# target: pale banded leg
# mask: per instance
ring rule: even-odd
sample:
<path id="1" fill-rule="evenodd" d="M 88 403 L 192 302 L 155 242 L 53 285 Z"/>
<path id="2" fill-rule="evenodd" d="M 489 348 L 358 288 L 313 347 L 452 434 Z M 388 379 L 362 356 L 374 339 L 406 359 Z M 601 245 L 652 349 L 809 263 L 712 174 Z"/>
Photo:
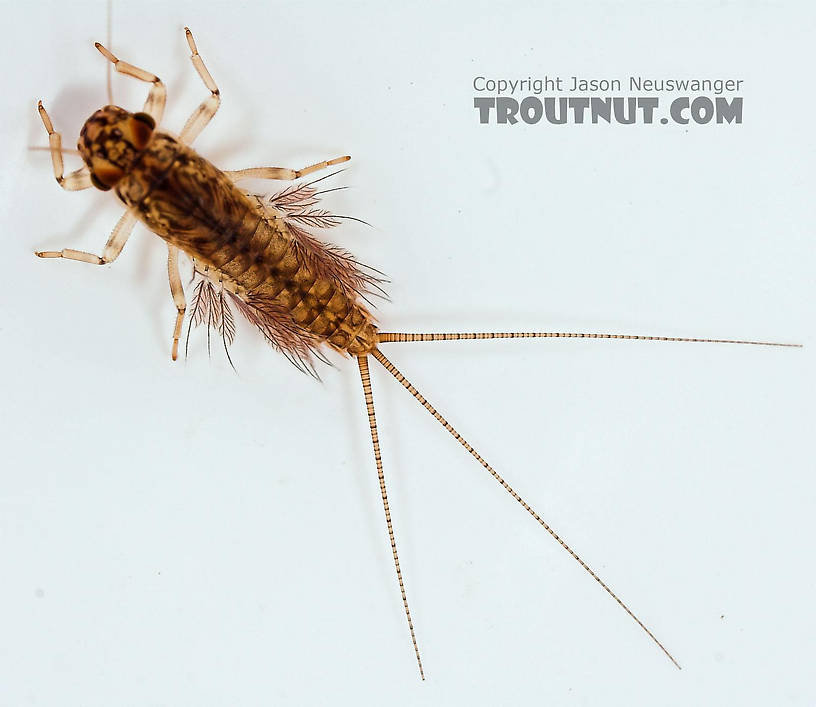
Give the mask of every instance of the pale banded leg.
<path id="1" fill-rule="evenodd" d="M 100 43 L 96 41 L 95 46 L 104 57 L 113 64 L 114 69 L 119 73 L 132 77 L 140 81 L 152 84 L 142 111 L 152 116 L 157 126 L 161 121 L 166 103 L 166 89 L 162 81 L 156 76 L 142 69 L 120 60 Z"/>
<path id="2" fill-rule="evenodd" d="M 347 155 L 330 160 L 317 163 L 299 170 L 277 167 L 268 167 L 250 168 L 239 170 L 224 172 L 234 181 L 251 178 L 258 179 L 294 180 L 322 169 L 349 161 L 351 157 Z"/>
<path id="3" fill-rule="evenodd" d="M 388 499 L 381 456 L 369 369 L 367 355 L 357 357 L 368 415 L 371 436 L 382 501 L 390 544 L 405 614 L 421 678 L 425 679 L 424 672 L 409 608 L 398 556 Z"/>
<path id="4" fill-rule="evenodd" d="M 103 254 L 99 256 L 88 252 L 69 249 L 64 249 L 60 251 L 38 251 L 34 254 L 42 258 L 61 258 L 99 265 L 111 263 L 118 257 L 131 233 L 137 220 L 136 216 L 128 210 L 123 215 L 113 230 L 103 250 Z"/>
<path id="5" fill-rule="evenodd" d="M 212 119 L 219 108 L 221 100 L 219 90 L 198 52 L 196 44 L 190 29 L 185 27 L 186 38 L 191 51 L 191 60 L 195 68 L 211 95 L 203 101 L 186 122 L 180 134 L 180 140 L 187 144 L 191 144 L 204 128 Z"/>
<path id="6" fill-rule="evenodd" d="M 599 333 L 553 332 L 492 332 L 470 333 L 404 333 L 378 332 L 378 339 L 379 343 L 398 342 L 419 342 L 498 339 L 511 338 L 578 338 L 634 340 L 678 342 L 742 344 L 763 346 L 802 347 L 800 344 L 738 340 L 672 337 L 660 336 Z"/>
<path id="7" fill-rule="evenodd" d="M 38 111 L 49 137 L 49 147 L 55 179 L 62 188 L 70 191 L 87 189 L 91 187 L 90 173 L 86 165 L 64 177 L 63 151 L 61 140 L 61 135 L 54 130 L 53 125 L 41 101 L 38 101 Z"/>
<path id="8" fill-rule="evenodd" d="M 177 360 L 179 342 L 186 309 L 186 302 L 178 266 L 178 248 L 168 244 L 168 271 L 170 288 L 174 303 L 177 309 L 177 315 L 173 333 L 172 356 L 173 361 Z"/>

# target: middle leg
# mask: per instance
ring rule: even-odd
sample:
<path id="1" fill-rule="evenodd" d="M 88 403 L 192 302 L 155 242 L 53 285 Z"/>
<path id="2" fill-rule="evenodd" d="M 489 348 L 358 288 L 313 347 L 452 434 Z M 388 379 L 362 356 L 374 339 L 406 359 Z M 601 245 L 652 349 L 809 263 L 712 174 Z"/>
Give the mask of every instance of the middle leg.
<path id="1" fill-rule="evenodd" d="M 294 180 L 322 169 L 349 161 L 351 157 L 347 155 L 330 160 L 317 163 L 299 170 L 277 167 L 268 167 L 250 168 L 232 171 L 226 171 L 227 176 L 234 181 L 251 178 L 260 179 L 289 180 Z"/>
<path id="2" fill-rule="evenodd" d="M 113 230 L 104 248 L 101 256 L 92 253 L 70 249 L 63 249 L 59 251 L 35 251 L 35 255 L 42 258 L 60 258 L 98 265 L 104 265 L 112 262 L 118 257 L 130 235 L 137 220 L 136 216 L 128 210 L 123 215 Z"/>

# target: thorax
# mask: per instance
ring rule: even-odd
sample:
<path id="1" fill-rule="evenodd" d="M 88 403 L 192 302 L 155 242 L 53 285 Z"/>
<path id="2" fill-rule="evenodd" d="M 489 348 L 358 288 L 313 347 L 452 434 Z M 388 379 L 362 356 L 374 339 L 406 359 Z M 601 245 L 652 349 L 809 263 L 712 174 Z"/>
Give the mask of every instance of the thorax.
<path id="1" fill-rule="evenodd" d="M 150 230 L 194 257 L 198 255 L 206 260 L 207 253 L 225 241 L 234 241 L 250 235 L 258 223 L 253 203 L 224 173 L 203 157 L 168 134 L 157 132 L 140 159 L 116 187 L 117 195 Z"/>

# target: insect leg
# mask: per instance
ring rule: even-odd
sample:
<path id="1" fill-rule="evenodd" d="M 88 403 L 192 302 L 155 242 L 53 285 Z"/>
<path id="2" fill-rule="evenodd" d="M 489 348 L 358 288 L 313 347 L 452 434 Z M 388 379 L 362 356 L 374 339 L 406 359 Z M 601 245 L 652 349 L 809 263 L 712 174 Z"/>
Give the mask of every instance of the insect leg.
<path id="1" fill-rule="evenodd" d="M 625 611 L 649 636 L 679 670 L 680 666 L 666 649 L 640 620 L 601 579 L 531 507 L 475 450 L 422 395 L 379 350 L 375 349 L 371 353 L 402 386 L 466 449 L 521 506 L 560 544 Z"/>
<path id="2" fill-rule="evenodd" d="M 681 342 L 741 344 L 767 346 L 794 347 L 802 348 L 801 344 L 736 340 L 674 337 L 599 333 L 551 332 L 492 332 L 470 333 L 400 333 L 378 332 L 378 341 L 382 343 L 395 342 L 418 342 L 464 340 L 474 340 L 516 338 L 575 338 L 635 340 Z"/>
<path id="3" fill-rule="evenodd" d="M 351 156 L 343 156 L 334 159 L 317 163 L 299 170 L 277 167 L 269 167 L 251 168 L 224 172 L 234 181 L 251 178 L 260 179 L 289 180 L 293 180 L 325 168 L 351 160 Z"/>
<path id="4" fill-rule="evenodd" d="M 104 248 L 102 256 L 97 255 L 83 251 L 64 249 L 60 251 L 36 251 L 35 255 L 42 258 L 63 258 L 98 265 L 102 265 L 113 262 L 120 254 L 135 225 L 137 218 L 132 212 L 126 211 L 114 228 Z"/>
<path id="5" fill-rule="evenodd" d="M 179 271 L 178 260 L 178 248 L 172 245 L 168 244 L 168 271 L 170 288 L 173 300 L 177 310 L 177 315 L 173 333 L 172 354 L 172 361 L 177 360 L 179 342 L 182 330 L 183 321 L 186 310 L 186 301 Z"/>
<path id="6" fill-rule="evenodd" d="M 219 90 L 198 52 L 194 38 L 189 28 L 185 27 L 186 38 L 191 51 L 191 60 L 195 68 L 211 95 L 204 100 L 186 122 L 180 134 L 180 141 L 190 145 L 212 119 L 219 108 L 221 100 Z"/>
<path id="7" fill-rule="evenodd" d="M 155 120 L 156 126 L 161 122 L 166 100 L 166 88 L 161 80 L 153 74 L 119 59 L 100 43 L 96 41 L 95 46 L 102 55 L 113 64 L 114 69 L 118 72 L 144 82 L 152 84 L 143 108 L 143 112 L 148 113 Z"/>
<path id="8" fill-rule="evenodd" d="M 400 566 L 390 512 L 380 450 L 367 355 L 357 357 L 366 404 L 373 447 L 379 482 L 382 501 L 392 553 L 401 594 L 404 609 L 417 662 L 422 680 L 425 680 L 424 673 L 408 603 Z"/>
<path id="9" fill-rule="evenodd" d="M 55 131 L 51 120 L 42 104 L 42 101 L 38 101 L 38 111 L 49 137 L 49 147 L 55 179 L 62 188 L 69 191 L 86 189 L 92 186 L 90 175 L 87 165 L 73 172 L 67 176 L 64 176 L 63 149 L 61 142 L 61 135 Z"/>

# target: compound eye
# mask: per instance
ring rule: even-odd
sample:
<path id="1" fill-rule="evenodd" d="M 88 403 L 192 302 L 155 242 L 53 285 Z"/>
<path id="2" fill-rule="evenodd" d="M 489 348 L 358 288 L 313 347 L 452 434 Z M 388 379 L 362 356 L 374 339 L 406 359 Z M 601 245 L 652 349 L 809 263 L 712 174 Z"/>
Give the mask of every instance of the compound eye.
<path id="1" fill-rule="evenodd" d="M 134 113 L 129 124 L 131 142 L 137 150 L 141 150 L 145 148 L 150 140 L 152 134 L 155 127 L 155 121 L 149 114 L 142 112 Z"/>
<path id="2" fill-rule="evenodd" d="M 99 180 L 95 173 L 91 172 L 90 177 L 92 183 L 94 187 L 103 191 L 111 190 L 111 186 L 105 184 Z"/>
<path id="3" fill-rule="evenodd" d="M 143 112 L 138 112 L 133 115 L 133 119 L 146 124 L 149 128 L 151 130 L 155 129 L 156 124 L 154 118 L 148 114 Z"/>

